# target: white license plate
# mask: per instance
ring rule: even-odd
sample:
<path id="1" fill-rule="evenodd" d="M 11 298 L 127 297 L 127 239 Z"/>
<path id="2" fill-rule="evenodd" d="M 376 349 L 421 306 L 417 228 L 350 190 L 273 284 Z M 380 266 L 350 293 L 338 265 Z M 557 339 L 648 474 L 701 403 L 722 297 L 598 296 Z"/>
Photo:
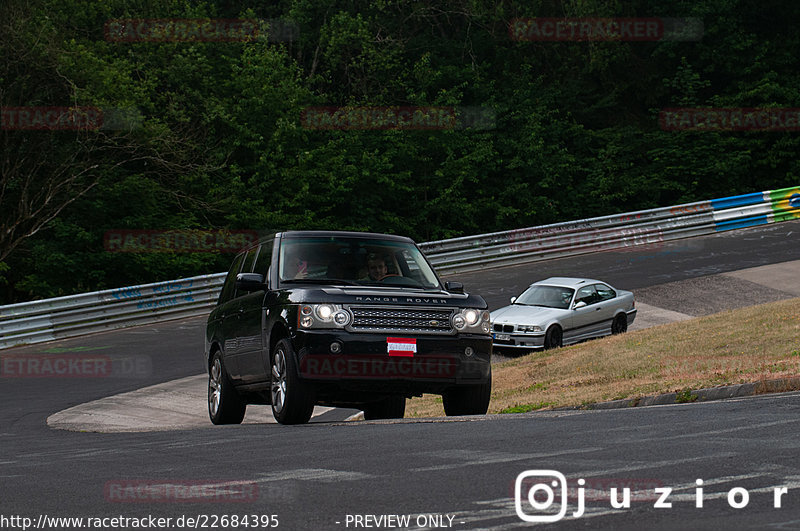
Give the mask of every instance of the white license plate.
<path id="1" fill-rule="evenodd" d="M 498 340 L 503 341 L 510 340 L 510 334 L 495 334 L 495 339 Z"/>

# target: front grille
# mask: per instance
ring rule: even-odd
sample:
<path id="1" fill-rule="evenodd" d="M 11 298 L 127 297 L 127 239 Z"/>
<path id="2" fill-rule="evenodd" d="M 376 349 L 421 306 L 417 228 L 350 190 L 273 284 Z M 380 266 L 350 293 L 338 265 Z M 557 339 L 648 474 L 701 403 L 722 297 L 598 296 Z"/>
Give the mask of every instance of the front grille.
<path id="1" fill-rule="evenodd" d="M 440 334 L 451 334 L 453 331 L 450 320 L 453 313 L 452 309 L 389 308 L 385 307 L 349 307 L 354 317 L 353 323 L 348 327 L 354 332 L 386 332 Z"/>
<path id="2" fill-rule="evenodd" d="M 499 324 L 495 324 L 494 323 L 493 328 L 495 332 L 504 332 L 508 333 L 514 331 L 514 325 L 508 325 L 510 324 L 503 325 Z"/>

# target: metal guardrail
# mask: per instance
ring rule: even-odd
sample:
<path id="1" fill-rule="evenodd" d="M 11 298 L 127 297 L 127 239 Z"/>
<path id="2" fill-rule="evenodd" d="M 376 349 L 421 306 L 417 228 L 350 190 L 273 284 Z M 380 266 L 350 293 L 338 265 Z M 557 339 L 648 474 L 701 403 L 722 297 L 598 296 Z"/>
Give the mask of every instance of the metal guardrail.
<path id="1" fill-rule="evenodd" d="M 131 326 L 187 317 L 206 315 L 217 299 L 226 273 L 219 273 L 163 282 L 121 288 L 9 305 L 0 307 L 0 348 L 6 348 L 16 345 L 42 342 Z"/>
<path id="2" fill-rule="evenodd" d="M 570 256 L 598 251 L 646 245 L 792 219 L 800 219 L 800 186 L 668 207 L 486 234 L 422 243 L 421 248 L 439 272 L 451 274 Z M 207 314 L 216 301 L 226 273 L 221 273 L 9 305 L 0 307 L 0 349 L 20 344 L 36 343 L 136 325 Z"/>
<path id="3" fill-rule="evenodd" d="M 606 250 L 651 244 L 792 219 L 800 219 L 800 187 L 789 188 L 634 212 L 494 233 L 424 243 L 420 246 L 439 272 L 451 274 L 570 256 Z"/>

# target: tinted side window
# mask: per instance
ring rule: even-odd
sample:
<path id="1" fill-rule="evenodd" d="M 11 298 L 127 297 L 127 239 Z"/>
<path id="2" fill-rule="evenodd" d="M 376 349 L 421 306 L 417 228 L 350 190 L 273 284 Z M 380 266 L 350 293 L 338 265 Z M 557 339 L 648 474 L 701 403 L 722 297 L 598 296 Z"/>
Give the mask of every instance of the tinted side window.
<path id="1" fill-rule="evenodd" d="M 599 296 L 599 300 L 603 301 L 612 299 L 616 297 L 616 294 L 614 290 L 608 286 L 603 284 L 596 284 L 595 287 Z"/>
<path id="2" fill-rule="evenodd" d="M 265 279 L 265 282 L 268 282 L 268 274 L 271 263 L 273 243 L 274 240 L 270 240 L 261 244 L 253 272 L 264 275 Z"/>
<path id="3" fill-rule="evenodd" d="M 248 273 L 252 272 L 252 270 L 258 250 L 258 247 L 254 247 L 247 252 L 245 260 L 242 268 L 240 272 L 244 273 Z"/>
<path id="4" fill-rule="evenodd" d="M 235 258 L 227 275 L 219 297 L 218 304 L 226 302 L 232 298 L 235 290 L 235 279 L 240 270 L 245 254 L 241 253 Z"/>

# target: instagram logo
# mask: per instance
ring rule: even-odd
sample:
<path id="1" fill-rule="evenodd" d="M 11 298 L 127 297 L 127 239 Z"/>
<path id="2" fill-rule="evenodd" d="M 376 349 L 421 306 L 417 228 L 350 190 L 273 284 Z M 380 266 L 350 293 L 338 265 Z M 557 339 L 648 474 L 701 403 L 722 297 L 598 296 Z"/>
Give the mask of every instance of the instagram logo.
<path id="1" fill-rule="evenodd" d="M 515 482 L 514 495 L 516 512 L 520 519 L 529 522 L 555 522 L 560 520 L 566 515 L 567 507 L 567 480 L 563 474 L 554 470 L 527 470 L 518 475 Z M 553 506 L 557 492 L 553 489 L 558 489 L 560 506 L 557 514 L 547 510 Z M 522 507 L 524 498 L 531 509 L 539 512 L 548 511 L 542 514 L 530 514 Z M 546 482 L 541 480 L 547 478 Z M 529 484 L 535 481 L 533 485 Z"/>

